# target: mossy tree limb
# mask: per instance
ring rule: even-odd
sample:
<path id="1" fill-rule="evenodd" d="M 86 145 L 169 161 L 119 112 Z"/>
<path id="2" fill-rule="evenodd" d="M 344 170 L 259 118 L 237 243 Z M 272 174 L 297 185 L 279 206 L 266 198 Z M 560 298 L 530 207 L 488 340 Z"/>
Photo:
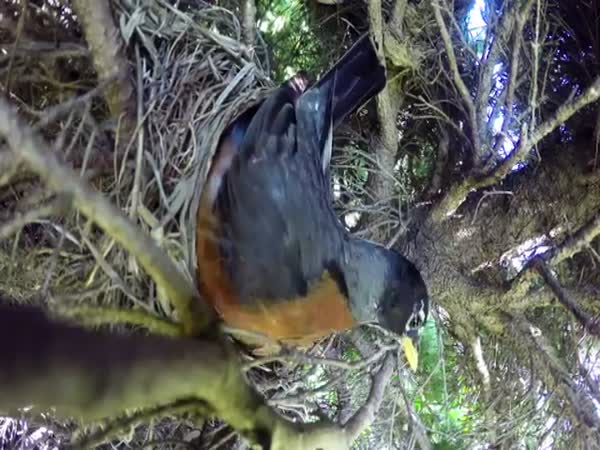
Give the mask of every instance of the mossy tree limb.
<path id="1" fill-rule="evenodd" d="M 373 419 L 393 367 L 391 356 L 376 376 L 367 402 L 344 427 L 324 422 L 306 425 L 289 423 L 273 412 L 245 382 L 237 358 L 223 341 L 209 339 L 169 338 L 153 336 L 130 336 L 93 332 L 63 323 L 48 320 L 43 313 L 32 308 L 0 305 L 0 357 L 3 363 L 0 367 L 0 409 L 9 413 L 20 407 L 31 405 L 39 409 L 55 408 L 57 415 L 77 417 L 89 421 L 118 415 L 127 409 L 149 408 L 183 399 L 194 398 L 206 404 L 206 410 L 226 421 L 252 442 L 259 444 L 263 449 L 282 450 L 306 450 L 320 448 L 324 450 L 346 449 Z"/>

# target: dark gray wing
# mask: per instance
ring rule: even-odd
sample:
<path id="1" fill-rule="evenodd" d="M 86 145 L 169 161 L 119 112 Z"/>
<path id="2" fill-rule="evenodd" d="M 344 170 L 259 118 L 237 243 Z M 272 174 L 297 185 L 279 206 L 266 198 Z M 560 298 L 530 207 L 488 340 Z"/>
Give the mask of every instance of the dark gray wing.
<path id="1" fill-rule="evenodd" d="M 224 185 L 217 199 L 216 210 L 222 227 L 221 246 L 223 256 L 235 289 L 245 303 L 258 298 L 266 300 L 289 299 L 306 295 L 310 284 L 322 275 L 326 269 L 335 270 L 335 263 L 341 253 L 345 234 L 331 207 L 331 194 L 328 180 L 322 170 L 321 163 L 322 147 L 331 131 L 331 96 L 321 91 L 308 91 L 298 99 L 294 92 L 284 86 L 276 91 L 263 103 L 254 117 L 244 138 L 239 155 L 226 175 Z"/>

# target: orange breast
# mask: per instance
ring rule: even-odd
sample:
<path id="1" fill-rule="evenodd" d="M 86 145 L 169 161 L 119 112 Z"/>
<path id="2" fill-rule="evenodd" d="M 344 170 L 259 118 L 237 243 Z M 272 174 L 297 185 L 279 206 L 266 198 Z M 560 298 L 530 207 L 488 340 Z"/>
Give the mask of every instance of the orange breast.
<path id="1" fill-rule="evenodd" d="M 229 326 L 264 335 L 272 339 L 298 345 L 304 345 L 329 334 L 352 327 L 354 322 L 347 305 L 347 301 L 340 291 L 336 282 L 327 273 L 309 289 L 309 294 L 305 297 L 274 302 L 256 300 L 253 305 L 242 305 L 232 287 L 228 276 L 222 265 L 217 239 L 218 233 L 218 220 L 213 213 L 211 206 L 214 200 L 214 181 L 211 176 L 219 176 L 212 169 L 202 196 L 197 214 L 196 248 L 199 283 L 201 292 Z M 219 164 L 214 164 L 212 168 L 219 167 Z"/>

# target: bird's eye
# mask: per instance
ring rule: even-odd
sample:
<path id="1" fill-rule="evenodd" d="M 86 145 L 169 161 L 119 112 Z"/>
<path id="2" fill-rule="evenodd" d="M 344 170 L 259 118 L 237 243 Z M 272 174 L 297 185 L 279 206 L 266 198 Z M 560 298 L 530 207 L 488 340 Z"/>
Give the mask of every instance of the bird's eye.
<path id="1" fill-rule="evenodd" d="M 419 322 L 417 318 L 412 318 L 409 324 L 412 329 L 417 328 L 419 324 Z"/>

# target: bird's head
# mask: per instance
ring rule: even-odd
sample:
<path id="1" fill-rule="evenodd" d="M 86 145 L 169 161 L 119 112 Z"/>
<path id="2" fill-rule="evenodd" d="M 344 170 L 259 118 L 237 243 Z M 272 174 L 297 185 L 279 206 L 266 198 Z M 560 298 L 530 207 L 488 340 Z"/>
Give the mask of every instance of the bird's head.
<path id="1" fill-rule="evenodd" d="M 426 287 L 421 275 L 414 264 L 395 251 L 389 249 L 386 253 L 387 265 L 386 275 L 383 280 L 382 289 L 377 309 L 377 320 L 382 327 L 400 336 L 401 342 L 408 361 L 412 369 L 416 369 L 418 359 L 416 348 L 418 344 L 420 329 L 424 326 L 429 314 L 429 299 Z"/>
<path id="2" fill-rule="evenodd" d="M 398 336 L 401 342 L 410 366 L 414 371 L 418 362 L 416 347 L 418 343 L 420 329 L 424 326 L 429 314 L 429 298 L 426 286 L 420 273 L 413 263 L 396 251 L 387 249 L 377 244 L 362 240 L 353 240 L 350 246 L 350 254 L 345 272 L 353 315 L 360 320 L 377 322 L 380 326 Z"/>

